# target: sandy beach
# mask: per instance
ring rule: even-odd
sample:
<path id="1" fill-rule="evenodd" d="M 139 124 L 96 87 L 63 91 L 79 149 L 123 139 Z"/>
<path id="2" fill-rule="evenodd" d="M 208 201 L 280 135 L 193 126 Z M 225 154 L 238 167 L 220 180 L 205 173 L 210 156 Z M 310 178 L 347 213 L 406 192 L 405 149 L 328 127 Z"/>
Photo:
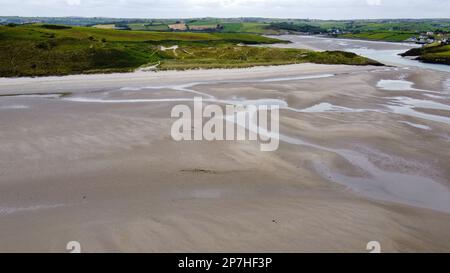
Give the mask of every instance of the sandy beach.
<path id="1" fill-rule="evenodd" d="M 369 241 L 380 241 L 383 252 L 448 252 L 450 248 L 450 97 L 449 73 L 406 67 L 363 67 L 303 64 L 297 65 L 243 69 L 71 76 L 63 77 L 0 79 L 0 252 L 64 252 L 68 241 L 79 241 L 84 252 L 364 252 Z M 289 106 L 280 110 L 281 141 L 279 151 L 261 152 L 258 143 L 249 141 L 175 142 L 170 135 L 172 108 L 180 98 L 189 99 L 199 95 L 219 100 L 254 100 L 275 99 L 285 101 Z"/>

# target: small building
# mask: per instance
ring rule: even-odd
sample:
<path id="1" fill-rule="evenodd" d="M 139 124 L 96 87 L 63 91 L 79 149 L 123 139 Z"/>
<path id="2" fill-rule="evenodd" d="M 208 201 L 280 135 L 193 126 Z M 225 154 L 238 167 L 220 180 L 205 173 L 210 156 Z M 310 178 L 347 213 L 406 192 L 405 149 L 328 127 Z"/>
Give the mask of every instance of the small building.
<path id="1" fill-rule="evenodd" d="M 406 42 L 410 42 L 417 43 L 419 40 L 415 37 L 413 37 L 408 39 L 407 38 Z"/>
<path id="2" fill-rule="evenodd" d="M 417 42 L 419 44 L 426 44 L 427 42 L 428 41 L 424 38 L 419 38 Z"/>

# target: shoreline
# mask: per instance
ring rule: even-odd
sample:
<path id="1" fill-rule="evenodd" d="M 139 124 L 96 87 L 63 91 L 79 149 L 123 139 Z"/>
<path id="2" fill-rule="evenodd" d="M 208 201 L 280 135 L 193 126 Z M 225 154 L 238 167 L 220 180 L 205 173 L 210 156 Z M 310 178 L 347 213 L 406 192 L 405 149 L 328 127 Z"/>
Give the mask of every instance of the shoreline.
<path id="1" fill-rule="evenodd" d="M 323 36 L 324 38 L 328 38 L 344 40 L 358 41 L 365 42 L 383 43 L 388 44 L 395 44 L 404 46 L 408 46 L 412 47 L 417 46 L 415 47 L 420 47 L 420 45 L 415 43 L 409 42 L 399 42 L 391 41 L 375 40 L 356 38 L 347 38 L 337 37 Z"/>
<path id="2" fill-rule="evenodd" d="M 200 67 L 202 68 L 175 69 L 167 69 L 157 70 L 148 69 L 149 67 L 153 67 L 156 65 L 144 65 L 133 70 L 120 72 L 120 71 L 93 73 L 79 73 L 63 75 L 56 75 L 34 76 L 22 76 L 4 77 L 0 77 L 0 81 L 4 80 L 13 79 L 36 79 L 47 78 L 51 79 L 56 78 L 62 78 L 74 76 L 106 75 L 111 75 L 115 76 L 120 75 L 127 75 L 141 73 L 152 73 L 175 72 L 205 71 L 216 71 L 221 72 L 229 70 L 247 70 L 255 68 L 267 67 L 270 68 L 311 64 L 315 65 L 334 66 L 344 66 L 367 67 L 384 67 L 388 66 L 380 62 L 379 65 L 367 64 L 331 64 L 321 63 L 304 62 L 300 63 L 273 64 L 252 65 L 239 67 L 225 68 L 220 68 L 213 66 L 210 68 Z"/>
<path id="3" fill-rule="evenodd" d="M 304 35 L 288 34 L 285 34 L 281 35 L 277 35 L 279 36 L 271 35 L 265 35 L 263 36 L 268 38 L 277 37 L 287 36 L 308 37 L 312 37 L 337 40 L 347 41 L 366 42 L 382 44 L 393 45 L 405 46 L 410 47 L 415 47 L 413 46 L 419 47 L 420 45 L 412 43 L 404 42 L 393 42 L 377 40 L 369 40 L 353 38 L 347 38 L 335 37 L 323 35 Z M 296 43 L 291 41 L 291 43 L 284 45 L 288 45 L 294 43 Z"/>
<path id="4" fill-rule="evenodd" d="M 58 84 L 58 92 L 62 93 L 88 89 L 92 89 L 92 86 L 98 85 L 98 88 L 112 88 L 119 84 L 126 84 L 132 87 L 136 85 L 149 84 L 154 84 L 159 85 L 162 81 L 166 83 L 183 83 L 195 81 L 210 81 L 215 82 L 223 80 L 241 80 L 249 78 L 256 79 L 265 77 L 309 75 L 337 72 L 346 73 L 351 72 L 383 69 L 383 67 L 375 66 L 330 65 L 307 63 L 296 64 L 277 66 L 260 66 L 245 68 L 223 69 L 201 69 L 177 71 L 179 70 L 159 71 L 155 72 L 151 71 L 146 72 L 138 71 L 127 73 L 99 74 L 82 74 L 62 76 L 34 77 L 8 78 L 0 78 L 0 95 L 16 94 L 12 88 L 17 88 L 17 86 L 22 86 L 21 90 L 23 94 L 30 93 L 54 93 L 51 90 Z"/>
<path id="5" fill-rule="evenodd" d="M 344 66 L 373 67 L 377 67 L 370 65 L 358 65 L 336 64 L 327 64 L 305 63 L 296 63 L 292 64 L 268 65 L 260 65 L 248 67 L 228 68 L 203 68 L 180 70 L 175 69 L 167 70 L 141 70 L 138 68 L 133 71 L 125 72 L 98 73 L 83 73 L 79 74 L 57 75 L 40 76 L 6 77 L 0 77 L 0 81 L 15 80 L 19 80 L 23 79 L 27 80 L 40 79 L 61 79 L 73 77 L 108 76 L 134 75 L 141 74 L 149 74 L 178 73 L 198 71 L 200 72 L 207 71 L 215 72 L 232 71 L 244 71 L 253 70 L 257 68 L 273 68 L 284 67 L 297 66 L 310 65 L 333 66 Z"/>
<path id="6" fill-rule="evenodd" d="M 318 51 L 328 51 L 337 50 L 351 52 L 379 62 L 385 64 L 385 66 L 394 65 L 398 67 L 416 67 L 422 69 L 430 69 L 438 71 L 450 72 L 450 66 L 446 64 L 425 62 L 418 60 L 412 60 L 401 56 L 402 53 L 405 53 L 413 48 L 417 48 L 413 44 L 392 42 L 374 41 L 367 40 L 325 37 L 317 35 L 300 36 L 292 35 L 288 35 L 283 38 L 294 42 L 288 46 L 280 44 L 276 44 L 273 46 L 284 48 L 306 48 Z"/>

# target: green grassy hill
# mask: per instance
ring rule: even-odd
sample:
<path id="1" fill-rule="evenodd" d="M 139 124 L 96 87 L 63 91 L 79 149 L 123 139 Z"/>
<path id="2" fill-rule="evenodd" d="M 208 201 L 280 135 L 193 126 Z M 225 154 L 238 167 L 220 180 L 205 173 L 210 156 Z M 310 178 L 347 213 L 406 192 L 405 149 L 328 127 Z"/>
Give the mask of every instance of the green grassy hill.
<path id="1" fill-rule="evenodd" d="M 435 46 L 428 46 L 420 48 L 415 48 L 408 51 L 401 55 L 404 56 L 417 56 L 417 59 L 424 62 L 431 63 L 445 64 L 450 65 L 450 45 L 439 45 Z"/>
<path id="2" fill-rule="evenodd" d="M 242 45 L 265 44 L 284 42 L 279 40 L 251 34 L 221 33 L 156 32 L 130 31 L 125 31 L 84 27 L 74 27 L 36 24 L 34 25 L 6 26 L 0 26 L 0 77 L 23 76 L 65 75 L 69 74 L 92 73 L 122 72 L 131 71 L 144 65 L 159 64 L 159 69 L 178 69 L 222 67 L 243 67 L 259 65 L 300 63 L 305 62 L 354 64 L 361 65 L 378 63 L 358 56 L 334 52 L 317 53 L 303 50 L 297 50 L 242 46 Z M 169 47 L 178 46 L 176 50 L 164 50 L 161 46 Z"/>

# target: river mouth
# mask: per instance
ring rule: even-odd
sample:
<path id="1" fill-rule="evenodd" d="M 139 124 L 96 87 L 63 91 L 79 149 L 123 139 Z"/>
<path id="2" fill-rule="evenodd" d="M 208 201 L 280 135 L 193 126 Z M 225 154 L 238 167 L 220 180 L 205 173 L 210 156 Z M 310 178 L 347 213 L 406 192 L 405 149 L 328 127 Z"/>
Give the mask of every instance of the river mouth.
<path id="1" fill-rule="evenodd" d="M 349 39 L 332 38 L 320 36 L 288 35 L 283 35 L 281 36 L 267 36 L 270 37 L 291 41 L 291 44 L 278 44 L 272 46 L 286 48 L 302 48 L 323 51 L 331 51 L 336 50 L 352 52 L 357 54 L 377 61 L 387 65 L 407 67 L 416 67 L 425 69 L 429 69 L 446 72 L 450 72 L 450 66 L 438 64 L 429 64 L 398 55 L 412 48 L 420 47 L 420 45 L 408 43 L 397 43 L 359 40 Z"/>

